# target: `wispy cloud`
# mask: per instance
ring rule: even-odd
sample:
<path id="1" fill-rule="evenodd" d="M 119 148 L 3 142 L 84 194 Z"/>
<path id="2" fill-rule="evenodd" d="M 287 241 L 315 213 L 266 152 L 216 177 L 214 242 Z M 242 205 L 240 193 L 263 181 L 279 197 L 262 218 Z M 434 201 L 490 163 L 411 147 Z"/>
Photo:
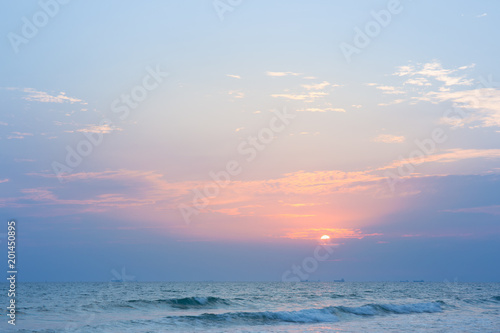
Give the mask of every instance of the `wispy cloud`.
<path id="1" fill-rule="evenodd" d="M 399 104 L 406 101 L 405 99 L 395 99 L 397 100 L 393 100 L 386 103 L 379 103 L 378 106 L 387 106 Z"/>
<path id="2" fill-rule="evenodd" d="M 385 94 L 404 94 L 405 92 L 396 87 L 390 86 L 376 86 L 376 89 L 383 90 L 381 91 Z"/>
<path id="3" fill-rule="evenodd" d="M 241 76 L 237 75 L 230 74 L 226 74 L 227 77 L 229 77 L 237 79 L 241 79 Z"/>
<path id="4" fill-rule="evenodd" d="M 345 109 L 341 108 L 332 108 L 326 107 L 328 108 L 308 108 L 296 110 L 299 112 L 346 112 Z"/>
<path id="5" fill-rule="evenodd" d="M 422 77 L 417 77 L 419 78 L 411 78 L 405 81 L 404 84 L 407 84 L 419 86 L 431 86 L 431 84 L 426 78 Z"/>
<path id="6" fill-rule="evenodd" d="M 134 184 L 134 190 L 121 193 L 104 192 L 99 194 L 92 195 L 79 193 L 78 195 L 58 195 L 56 189 L 46 187 L 26 188 L 19 191 L 24 195 L 18 197 L 0 198 L 0 206 L 8 205 L 18 207 L 27 207 L 36 205 L 68 207 L 54 211 L 54 215 L 67 214 L 72 214 L 76 212 L 98 211 L 102 212 L 115 208 L 127 208 L 160 204 L 167 205 L 166 200 L 173 200 L 181 193 L 187 193 L 189 187 L 193 188 L 194 183 L 176 184 L 170 184 L 162 179 L 162 175 L 157 173 L 125 170 L 99 172 L 80 173 L 61 175 L 68 183 L 69 189 L 73 185 L 78 187 L 81 182 L 106 181 L 118 182 L 122 184 Z M 35 176 L 47 178 L 55 178 L 53 173 L 31 173 L 27 176 Z M 181 190 L 182 185 L 187 186 Z"/>
<path id="7" fill-rule="evenodd" d="M 460 124 L 471 124 L 475 123 L 479 126 L 486 127 L 500 127 L 500 90 L 492 88 L 480 88 L 478 89 L 466 90 L 450 92 L 446 91 L 442 92 L 431 92 L 420 98 L 421 100 L 425 100 L 434 103 L 451 102 L 457 107 L 465 109 L 473 110 L 476 112 L 465 112 L 465 116 L 460 117 Z M 441 119 L 445 122 L 446 122 L 446 119 Z M 453 120 L 450 116 L 449 118 Z"/>
<path id="8" fill-rule="evenodd" d="M 403 136 L 399 136 L 387 134 L 381 134 L 371 140 L 374 142 L 389 143 L 401 143 L 405 141 L 405 137 Z"/>
<path id="9" fill-rule="evenodd" d="M 365 195 L 382 196 L 388 192 L 385 171 L 396 168 L 411 161 L 398 160 L 389 163 L 384 166 L 349 172 L 338 170 L 300 171 L 284 174 L 274 178 L 250 180 L 232 180 L 217 197 L 212 198 L 200 211 L 209 214 L 214 213 L 235 216 L 252 216 L 277 219 L 326 219 L 322 214 L 326 209 L 324 205 L 312 206 L 299 204 L 313 202 L 317 203 L 328 202 L 332 195 Z M 163 174 L 152 171 L 124 170 L 109 170 L 100 172 L 79 173 L 60 175 L 67 183 L 63 194 L 59 193 L 59 189 L 40 187 L 24 189 L 21 197 L 0 199 L 2 205 L 47 205 L 64 207 L 65 214 L 96 209 L 100 211 L 114 211 L 118 209 L 147 209 L 148 214 L 153 211 L 163 211 L 178 214 L 178 203 L 191 204 L 193 189 L 202 189 L 213 185 L 213 181 L 209 179 L 193 181 L 168 181 Z M 500 149 L 480 150 L 465 150 L 455 149 L 424 157 L 418 164 L 429 163 L 450 163 L 477 158 L 500 159 Z M 89 183 L 94 182 L 121 185 L 118 187 L 108 186 L 104 188 L 114 188 L 114 191 L 107 190 L 85 195 L 70 190 L 79 187 L 81 182 Z M 408 175 L 407 178 L 438 177 L 450 176 L 451 172 L 447 174 L 420 173 Z M 33 173 L 27 175 L 48 178 L 56 178 L 53 173 Z M 289 205 L 279 201 L 285 196 L 298 205 Z M 279 204 L 271 209 L 268 204 L 273 201 Z M 419 193 L 417 188 L 411 188 L 411 193 Z M 406 192 L 400 195 L 413 195 Z"/>
<path id="10" fill-rule="evenodd" d="M 22 198 L 23 202 L 27 200 L 46 205 L 55 205 L 86 206 L 92 210 L 94 208 L 101 212 L 107 208 L 124 208 L 128 207 L 150 205 L 155 203 L 149 199 L 144 199 L 137 197 L 136 198 L 122 195 L 124 194 L 108 193 L 99 194 L 92 198 L 82 199 L 60 199 L 51 189 L 45 188 L 26 188 L 19 191 L 25 195 Z M 80 207 L 75 210 L 81 211 Z"/>
<path id="11" fill-rule="evenodd" d="M 465 78 L 465 75 L 456 75 L 458 71 L 459 71 L 474 67 L 474 64 L 467 66 L 463 66 L 457 69 L 446 69 L 437 61 L 427 63 L 412 65 L 400 66 L 396 72 L 392 75 L 401 76 L 405 76 L 410 78 L 404 83 L 409 84 L 428 85 L 428 79 L 431 78 L 441 82 L 446 86 L 472 86 L 473 80 Z"/>
<path id="12" fill-rule="evenodd" d="M 468 208 L 464 208 L 449 210 L 444 210 L 444 212 L 459 213 L 479 213 L 495 215 L 500 215 L 500 205 L 495 205 L 491 206 L 476 207 Z"/>
<path id="13" fill-rule="evenodd" d="M 27 136 L 33 136 L 33 134 L 31 133 L 13 132 L 11 132 L 13 133 L 6 138 L 9 139 L 23 139 Z"/>
<path id="14" fill-rule="evenodd" d="M 297 76 L 301 75 L 300 73 L 288 72 L 275 72 L 267 71 L 266 74 L 268 76 L 275 77 L 292 76 Z"/>
<path id="15" fill-rule="evenodd" d="M 73 97 L 67 96 L 65 92 L 61 92 L 56 95 L 52 95 L 46 92 L 36 90 L 32 88 L 24 88 L 20 89 L 16 89 L 28 94 L 22 98 L 28 101 L 33 101 L 47 103 L 63 103 L 68 102 L 72 104 L 74 103 L 87 104 L 80 99 Z"/>
<path id="16" fill-rule="evenodd" d="M 317 215 L 311 214 L 300 214 L 286 213 L 283 213 L 279 214 L 275 214 L 265 215 L 269 217 L 288 218 L 307 218 L 314 217 Z"/>
<path id="17" fill-rule="evenodd" d="M 380 102 L 378 106 L 387 106 L 401 103 L 407 101 L 413 104 L 420 102 L 429 102 L 435 104 L 450 103 L 456 108 L 463 109 L 463 112 L 452 112 L 453 116 L 445 116 L 439 122 L 455 127 L 463 127 L 469 124 L 471 128 L 478 127 L 500 127 L 500 90 L 496 82 L 485 83 L 483 78 L 474 89 L 468 88 L 476 81 L 467 76 L 466 71 L 475 67 L 474 64 L 467 65 L 452 69 L 444 68 L 438 60 L 426 63 L 411 64 L 399 67 L 393 75 L 406 78 L 401 87 L 371 83 L 366 84 L 380 90 L 385 94 L 406 94 L 405 99 L 400 98 L 387 102 Z"/>
<path id="18" fill-rule="evenodd" d="M 68 130 L 64 132 L 72 133 L 76 132 L 87 133 L 99 133 L 106 134 L 110 133 L 114 131 L 120 131 L 124 130 L 116 126 L 113 126 L 109 124 L 105 124 L 101 125 L 87 125 L 87 127 L 75 130 Z"/>
<path id="19" fill-rule="evenodd" d="M 323 82 L 315 84 L 309 84 L 311 85 L 305 84 L 303 84 L 302 87 L 308 90 L 321 90 L 327 87 L 337 87 L 341 85 L 333 84 L 332 84 L 326 81 L 323 81 Z"/>
<path id="20" fill-rule="evenodd" d="M 455 162 L 468 159 L 483 158 L 500 158 L 500 149 L 449 149 L 442 153 L 435 154 L 421 157 L 417 160 L 403 159 L 395 161 L 385 166 L 378 169 L 378 170 L 382 170 L 395 168 L 409 164 L 419 164 L 435 162 L 440 163 L 448 163 Z"/>
<path id="21" fill-rule="evenodd" d="M 308 102 L 312 102 L 316 99 L 328 95 L 328 93 L 324 92 L 308 92 L 310 93 L 302 94 L 295 94 L 291 93 L 283 94 L 272 94 L 271 96 L 275 98 L 283 98 L 293 100 L 299 100 Z"/>
<path id="22" fill-rule="evenodd" d="M 245 94 L 243 92 L 239 91 L 230 91 L 227 93 L 235 98 L 239 98 L 238 99 L 244 98 Z"/>
<path id="23" fill-rule="evenodd" d="M 303 229 L 293 230 L 286 233 L 282 238 L 301 239 L 314 239 L 318 240 L 323 235 L 329 235 L 331 240 L 342 239 L 347 239 L 351 238 L 360 239 L 371 236 L 381 236 L 381 233 L 372 233 L 370 234 L 364 233 L 359 229 L 337 228 L 312 228 L 308 229 Z"/>
<path id="24" fill-rule="evenodd" d="M 316 206 L 320 204 L 318 203 L 284 203 L 282 204 L 286 206 L 297 207 L 305 207 Z"/>
<path id="25" fill-rule="evenodd" d="M 127 170 L 108 171 L 59 175 L 66 180 L 68 188 L 78 187 L 80 182 L 105 181 L 117 182 L 122 185 L 129 183 L 134 184 L 134 190 L 121 193 L 112 193 L 106 192 L 83 199 L 80 195 L 73 197 L 66 194 L 63 200 L 53 189 L 41 187 L 24 189 L 22 197 L 14 198 L 9 198 L 9 204 L 23 205 L 28 200 L 45 205 L 53 205 L 68 206 L 68 214 L 71 209 L 81 210 L 96 207 L 102 211 L 114 208 L 127 207 L 151 206 L 157 209 L 177 211 L 177 203 L 190 199 L 192 189 L 204 186 L 212 182 L 208 181 L 191 181 L 169 182 L 164 179 L 163 175 L 155 172 L 147 172 Z M 217 211 L 222 214 L 226 213 L 235 214 L 236 210 L 223 210 L 233 208 L 231 204 L 239 204 L 235 207 L 251 206 L 257 209 L 262 196 L 268 198 L 272 195 L 280 195 L 284 193 L 294 193 L 304 195 L 329 195 L 333 189 L 338 192 L 350 191 L 349 186 L 377 179 L 383 180 L 382 176 L 369 175 L 364 172 L 357 172 L 349 173 L 338 171 L 324 171 L 322 172 L 297 172 L 274 179 L 247 181 L 232 181 L 220 196 L 211 200 L 205 211 Z M 269 211 L 262 207 L 260 211 L 251 212 L 247 211 L 243 213 L 264 216 L 269 216 Z M 55 174 L 47 173 L 32 173 L 27 175 L 48 178 L 54 178 Z M 310 213 L 300 213 L 284 211 L 276 214 L 315 215 Z M 8 203 L 3 198 L 4 205 Z"/>

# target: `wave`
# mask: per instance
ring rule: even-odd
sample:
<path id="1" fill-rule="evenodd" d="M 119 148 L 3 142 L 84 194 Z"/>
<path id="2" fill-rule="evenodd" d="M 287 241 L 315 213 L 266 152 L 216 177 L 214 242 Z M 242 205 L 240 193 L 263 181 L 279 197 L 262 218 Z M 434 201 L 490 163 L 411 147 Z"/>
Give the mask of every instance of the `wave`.
<path id="1" fill-rule="evenodd" d="M 336 294 L 334 293 L 330 295 L 330 298 L 336 299 L 341 298 L 343 298 L 358 299 L 363 297 L 359 295 L 354 293 L 348 294 Z"/>
<path id="2" fill-rule="evenodd" d="M 500 296 L 492 296 L 488 298 L 479 298 L 471 299 L 469 298 L 463 299 L 464 302 L 470 304 L 475 304 L 494 303 L 500 303 Z"/>
<path id="3" fill-rule="evenodd" d="M 442 312 L 442 307 L 445 303 L 441 301 L 424 303 L 404 304 L 370 304 L 359 307 L 342 307 L 344 306 L 335 307 L 335 309 L 341 312 L 365 316 L 370 316 L 384 314 L 401 314 L 424 313 L 429 313 Z"/>
<path id="4" fill-rule="evenodd" d="M 442 312 L 442 306 L 446 303 L 439 301 L 438 302 L 407 304 L 369 304 L 358 307 L 334 306 L 330 307 L 296 310 L 298 311 L 283 311 L 273 312 L 269 311 L 261 312 L 231 312 L 219 314 L 212 314 L 206 313 L 196 316 L 175 316 L 167 317 L 166 319 L 174 320 L 174 322 L 189 322 L 199 324 L 214 324 L 226 322 L 236 323 L 241 322 L 252 325 L 278 323 L 282 322 L 301 323 L 309 323 L 336 322 L 348 316 L 370 316 L 396 314 L 431 313 Z"/>
<path id="5" fill-rule="evenodd" d="M 221 298 L 209 296 L 210 297 L 192 297 L 178 298 L 168 299 L 146 300 L 130 300 L 126 302 L 135 306 L 138 305 L 160 305 L 165 304 L 175 308 L 186 309 L 190 308 L 211 307 L 221 305 L 229 305 L 230 303 L 228 300 Z"/>

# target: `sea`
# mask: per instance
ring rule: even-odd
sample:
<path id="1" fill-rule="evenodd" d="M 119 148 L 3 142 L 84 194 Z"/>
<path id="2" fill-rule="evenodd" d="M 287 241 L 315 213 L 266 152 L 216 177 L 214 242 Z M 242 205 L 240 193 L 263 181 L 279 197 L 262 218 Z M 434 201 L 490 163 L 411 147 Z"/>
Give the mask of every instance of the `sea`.
<path id="1" fill-rule="evenodd" d="M 16 317 L 15 325 L 8 324 L 7 309 L 8 302 L 7 285 L 2 282 L 0 300 L 5 313 L 0 323 L 1 332 L 160 332 L 500 332 L 500 283 L 466 283 L 446 281 L 442 282 L 244 282 L 116 282 L 94 283 L 19 283 L 16 292 Z"/>

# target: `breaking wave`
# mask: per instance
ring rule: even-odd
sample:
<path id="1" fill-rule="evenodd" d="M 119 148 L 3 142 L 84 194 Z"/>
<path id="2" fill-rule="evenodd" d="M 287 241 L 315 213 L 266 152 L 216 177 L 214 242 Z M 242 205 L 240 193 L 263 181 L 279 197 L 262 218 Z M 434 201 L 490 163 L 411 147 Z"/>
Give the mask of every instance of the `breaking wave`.
<path id="1" fill-rule="evenodd" d="M 249 324 L 270 324 L 282 322 L 303 323 L 336 322 L 347 316 L 369 316 L 399 314 L 430 313 L 443 312 L 442 306 L 446 303 L 439 301 L 438 302 L 407 304 L 369 304 L 358 307 L 335 306 L 329 307 L 298 310 L 296 311 L 284 311 L 272 312 L 268 311 L 262 312 L 231 312 L 219 314 L 211 314 L 207 313 L 196 316 L 177 316 L 167 317 L 167 319 L 184 322 L 208 323 L 239 322 Z"/>
<path id="2" fill-rule="evenodd" d="M 192 297 L 178 298 L 168 299 L 146 300 L 130 300 L 126 302 L 134 306 L 147 305 L 160 305 L 164 304 L 176 308 L 186 309 L 191 308 L 196 308 L 209 307 L 221 305 L 228 305 L 231 303 L 229 301 L 222 298 L 214 297 L 211 296 L 207 297 Z"/>

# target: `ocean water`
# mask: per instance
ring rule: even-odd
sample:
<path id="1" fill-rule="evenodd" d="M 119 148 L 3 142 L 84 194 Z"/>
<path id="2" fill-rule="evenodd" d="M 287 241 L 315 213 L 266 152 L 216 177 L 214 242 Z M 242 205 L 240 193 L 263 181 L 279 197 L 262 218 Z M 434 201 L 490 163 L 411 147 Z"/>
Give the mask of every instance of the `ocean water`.
<path id="1" fill-rule="evenodd" d="M 0 332 L 248 332 L 489 332 L 500 332 L 500 283 L 466 283 L 450 282 L 434 283 L 394 282 L 358 283 L 353 282 L 337 283 L 305 282 L 301 283 L 259 282 L 247 283 L 203 282 L 181 283 L 111 282 L 107 283 L 26 283 L 18 285 L 16 326 L 8 325 L 5 307 L 8 303 L 6 285 L 2 283 L 0 301 L 4 310 L 4 316 L 0 323 Z"/>

